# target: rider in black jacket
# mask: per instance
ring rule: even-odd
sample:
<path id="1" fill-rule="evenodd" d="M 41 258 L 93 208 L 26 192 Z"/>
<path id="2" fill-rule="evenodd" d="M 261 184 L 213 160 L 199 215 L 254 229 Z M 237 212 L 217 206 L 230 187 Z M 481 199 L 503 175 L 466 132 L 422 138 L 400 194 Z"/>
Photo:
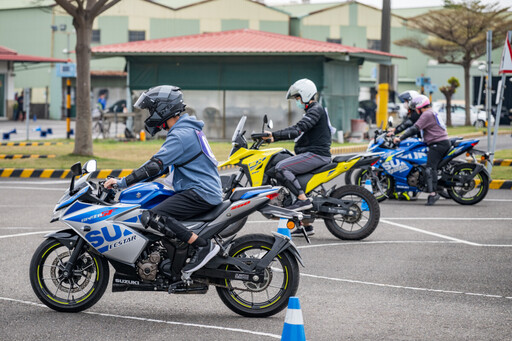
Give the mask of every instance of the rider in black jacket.
<path id="1" fill-rule="evenodd" d="M 388 131 L 389 131 L 387 135 L 389 136 L 400 133 L 410 127 L 418 120 L 419 116 L 415 110 L 410 110 L 409 104 L 413 98 L 418 96 L 420 94 L 413 90 L 409 90 L 400 94 L 398 97 L 401 102 L 404 103 L 404 106 L 407 111 L 406 117 L 402 123 L 395 128 L 389 128 Z M 416 137 L 421 138 L 421 134 L 419 132 Z"/>
<path id="2" fill-rule="evenodd" d="M 295 139 L 295 156 L 280 161 L 275 167 L 277 176 L 298 199 L 293 205 L 289 206 L 290 209 L 299 210 L 305 210 L 312 207 L 311 201 L 307 198 L 295 175 L 303 174 L 329 163 L 331 160 L 330 145 L 331 147 L 331 132 L 327 114 L 323 107 L 316 101 L 314 97 L 317 92 L 315 84 L 309 79 L 301 79 L 294 83 L 287 92 L 287 99 L 295 99 L 297 106 L 301 109 L 305 110 L 305 114 L 301 120 L 296 124 L 290 127 L 270 133 L 265 139 L 272 141 Z"/>

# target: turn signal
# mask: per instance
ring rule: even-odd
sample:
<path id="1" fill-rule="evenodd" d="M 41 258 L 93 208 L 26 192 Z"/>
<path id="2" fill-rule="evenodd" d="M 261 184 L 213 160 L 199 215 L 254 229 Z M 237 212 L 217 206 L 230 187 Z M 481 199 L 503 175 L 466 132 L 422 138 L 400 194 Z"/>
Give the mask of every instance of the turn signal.
<path id="1" fill-rule="evenodd" d="M 481 157 L 481 161 L 485 161 L 486 159 L 485 155 L 482 155 Z"/>
<path id="2" fill-rule="evenodd" d="M 291 230 L 291 229 L 295 228 L 295 223 L 292 221 L 288 221 L 287 224 L 287 228 Z"/>
<path id="3" fill-rule="evenodd" d="M 466 153 L 466 156 L 469 157 L 470 157 L 470 153 Z"/>

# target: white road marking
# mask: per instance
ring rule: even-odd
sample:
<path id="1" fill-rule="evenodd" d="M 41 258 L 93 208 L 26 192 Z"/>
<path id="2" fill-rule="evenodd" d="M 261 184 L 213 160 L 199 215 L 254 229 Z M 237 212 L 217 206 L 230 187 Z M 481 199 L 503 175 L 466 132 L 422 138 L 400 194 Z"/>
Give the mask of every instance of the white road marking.
<path id="1" fill-rule="evenodd" d="M 342 282 L 367 285 L 383 287 L 401 289 L 419 291 L 434 292 L 438 293 L 455 294 L 461 294 L 471 296 L 477 296 L 491 298 L 499 298 L 512 299 L 512 297 L 508 297 L 499 295 L 484 294 L 476 293 L 470 293 L 459 291 L 445 290 L 425 288 L 413 287 L 387 284 L 363 281 L 344 279 L 321 276 L 314 275 L 301 273 L 300 275 L 304 277 L 308 277 L 318 279 L 322 279 L 326 280 Z"/>
<path id="2" fill-rule="evenodd" d="M 399 227 L 421 233 L 437 237 L 444 239 L 450 240 L 461 243 L 474 246 L 482 246 L 482 244 L 475 243 L 460 239 L 440 234 L 424 230 L 410 226 L 389 221 L 390 220 L 381 219 L 380 222 L 391 225 Z"/>
<path id="3" fill-rule="evenodd" d="M 49 230 L 47 231 L 31 232 L 18 234 L 10 235 L 2 235 L 1 234 L 0 239 L 10 238 L 14 238 L 17 237 L 33 235 L 40 234 L 45 234 L 57 231 L 58 230 Z"/>
<path id="4" fill-rule="evenodd" d="M 483 217 L 385 217 L 381 217 L 381 219 L 388 220 L 456 220 L 469 221 L 476 220 L 480 221 L 493 220 L 504 220 L 504 221 L 508 220 L 512 220 L 512 218 L 506 217 L 489 217 L 491 218 Z"/>
<path id="5" fill-rule="evenodd" d="M 34 184 L 38 185 L 57 184 L 69 184 L 70 180 L 58 180 L 38 181 L 30 181 L 26 180 L 28 181 L 0 181 L 0 184 Z"/>
<path id="6" fill-rule="evenodd" d="M 0 186 L 0 189 L 5 189 L 24 190 L 38 190 L 57 191 L 61 191 L 61 192 L 66 190 L 66 188 L 47 188 L 33 187 L 29 187 L 11 186 Z"/>
<path id="7" fill-rule="evenodd" d="M 483 201 L 487 201 L 502 202 L 508 202 L 512 201 L 512 199 L 483 199 Z"/>
<path id="8" fill-rule="evenodd" d="M 160 323 L 172 325 L 210 329 L 220 330 L 262 336 L 278 339 L 282 338 L 280 335 L 248 330 L 236 328 L 223 327 L 219 326 L 210 325 L 206 325 L 191 323 L 171 321 L 152 319 L 145 318 L 141 317 L 121 315 L 112 314 L 95 312 L 89 311 L 85 311 L 84 314 L 95 315 L 105 317 L 109 317 L 147 322 Z M 41 304 L 33 302 L 15 299 L 4 297 L 0 297 L 0 300 L 13 302 L 45 308 L 47 308 L 46 305 Z"/>

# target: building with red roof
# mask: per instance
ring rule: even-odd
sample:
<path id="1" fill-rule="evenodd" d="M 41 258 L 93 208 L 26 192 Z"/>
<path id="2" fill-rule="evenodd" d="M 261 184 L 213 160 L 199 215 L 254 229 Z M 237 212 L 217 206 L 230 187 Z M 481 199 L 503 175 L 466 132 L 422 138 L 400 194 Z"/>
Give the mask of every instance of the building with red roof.
<path id="1" fill-rule="evenodd" d="M 299 78 L 309 78 L 317 85 L 322 102 L 328 108 L 332 124 L 338 129 L 347 130 L 350 126 L 350 119 L 358 117 L 359 67 L 366 61 L 391 64 L 391 58 L 405 58 L 400 56 L 378 51 L 280 34 L 247 29 L 174 37 L 93 47 L 92 51 L 94 58 L 121 57 L 126 59 L 129 89 L 133 91 L 143 90 L 162 84 L 171 84 L 179 86 L 185 91 L 185 99 L 191 111 L 201 119 L 220 129 L 212 129 L 208 136 L 219 138 L 228 138 L 240 115 L 245 114 L 258 125 L 265 113 L 272 117 L 278 128 L 286 126 L 297 120 L 302 114 L 299 110 L 288 105 L 285 96 L 288 87 Z"/>
<path id="2" fill-rule="evenodd" d="M 0 117 L 5 117 L 10 118 L 13 111 L 12 107 L 14 103 L 14 63 L 62 63 L 67 61 L 62 59 L 19 54 L 14 50 L 0 45 Z"/>

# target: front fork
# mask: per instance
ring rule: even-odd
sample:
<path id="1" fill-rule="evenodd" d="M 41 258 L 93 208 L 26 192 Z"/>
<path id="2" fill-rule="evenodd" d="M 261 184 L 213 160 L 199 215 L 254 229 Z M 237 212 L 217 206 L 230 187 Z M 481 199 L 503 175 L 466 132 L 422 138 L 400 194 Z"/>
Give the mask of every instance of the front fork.
<path id="1" fill-rule="evenodd" d="M 66 279 L 71 279 L 73 276 L 73 269 L 77 260 L 80 255 L 85 244 L 85 243 L 84 239 L 80 238 L 78 238 L 78 240 L 72 253 L 66 265 L 64 270 L 63 275 Z"/>

